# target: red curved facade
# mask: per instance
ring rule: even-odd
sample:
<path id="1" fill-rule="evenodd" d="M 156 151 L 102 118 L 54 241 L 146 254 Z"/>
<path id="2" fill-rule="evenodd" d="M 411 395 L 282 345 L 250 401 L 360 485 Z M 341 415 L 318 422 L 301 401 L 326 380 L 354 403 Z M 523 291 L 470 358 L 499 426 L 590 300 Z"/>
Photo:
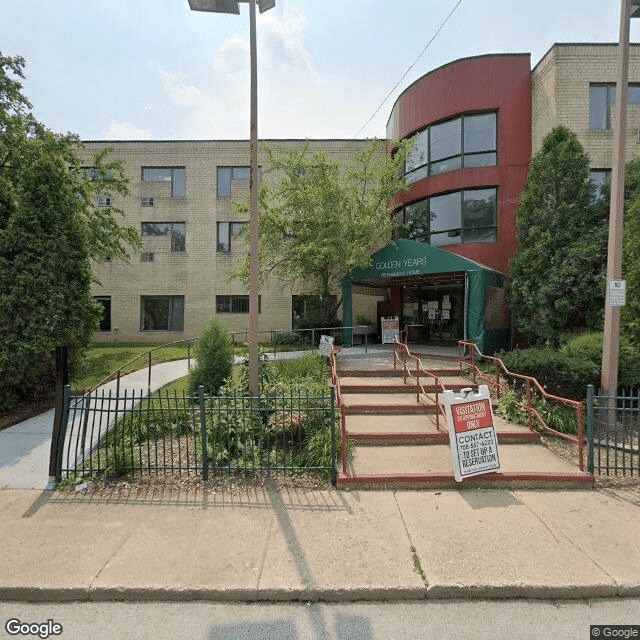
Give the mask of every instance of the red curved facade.
<path id="1" fill-rule="evenodd" d="M 496 143 L 497 159 L 495 165 L 475 168 L 463 168 L 420 179 L 413 183 L 408 191 L 398 195 L 398 204 L 405 205 L 427 197 L 461 190 L 485 187 L 496 187 L 496 213 L 497 241 L 493 242 L 444 245 L 440 248 L 481 263 L 505 274 L 509 274 L 509 262 L 516 251 L 515 211 L 526 183 L 531 151 L 531 111 L 530 54 L 504 54 L 483 56 L 458 60 L 432 71 L 415 82 L 400 95 L 393 107 L 387 126 L 387 140 L 401 140 L 429 126 L 462 115 L 493 111 L 497 113 Z"/>

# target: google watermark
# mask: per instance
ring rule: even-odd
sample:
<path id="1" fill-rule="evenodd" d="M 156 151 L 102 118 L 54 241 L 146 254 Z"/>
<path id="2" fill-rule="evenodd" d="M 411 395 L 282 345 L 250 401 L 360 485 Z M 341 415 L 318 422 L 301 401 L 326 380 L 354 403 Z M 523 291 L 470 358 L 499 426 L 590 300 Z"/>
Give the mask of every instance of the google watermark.
<path id="1" fill-rule="evenodd" d="M 42 623 L 38 623 L 22 622 L 18 619 L 12 618 L 5 623 L 5 628 L 8 634 L 12 636 L 35 636 L 44 639 L 54 636 L 61 635 L 63 631 L 62 625 L 50 619 Z"/>
<path id="2" fill-rule="evenodd" d="M 590 639 L 611 638 L 623 639 L 640 638 L 640 625 L 590 625 Z"/>

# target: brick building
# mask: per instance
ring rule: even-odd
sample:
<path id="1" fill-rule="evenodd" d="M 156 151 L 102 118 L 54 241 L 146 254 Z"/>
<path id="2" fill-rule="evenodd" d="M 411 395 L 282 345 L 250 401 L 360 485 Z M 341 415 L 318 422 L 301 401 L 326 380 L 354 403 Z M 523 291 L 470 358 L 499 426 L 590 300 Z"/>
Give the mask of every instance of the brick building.
<path id="1" fill-rule="evenodd" d="M 617 44 L 554 44 L 532 70 L 529 54 L 495 54 L 457 60 L 431 71 L 406 88 L 392 108 L 387 127 L 387 139 L 396 140 L 416 135 L 416 145 L 405 170 L 410 189 L 398 197 L 395 215 L 401 229 L 401 241 L 374 254 L 372 268 L 358 272 L 345 285 L 344 321 L 347 326 L 363 315 L 380 327 L 381 316 L 397 316 L 417 340 L 455 340 L 467 336 L 489 351 L 509 341 L 509 315 L 503 288 L 516 247 L 515 212 L 526 181 L 530 156 L 538 151 L 545 135 L 555 124 L 564 124 L 576 132 L 590 158 L 594 183 L 602 184 L 609 174 L 612 154 Z M 232 332 L 248 330 L 248 293 L 241 281 L 227 282 L 228 275 L 249 250 L 236 235 L 248 218 L 237 213 L 233 202 L 248 199 L 248 141 L 143 141 L 139 142 L 87 142 L 87 163 L 94 150 L 111 145 L 123 160 L 132 183 L 132 196 L 111 203 L 126 210 L 127 223 L 140 227 L 145 247 L 127 265 L 106 260 L 94 265 L 99 284 L 93 291 L 105 306 L 105 319 L 96 341 L 166 341 L 195 336 L 214 310 Z M 303 291 L 272 280 L 260 288 L 260 331 L 289 330 Z M 627 159 L 640 152 L 640 45 L 631 45 Z M 365 142 L 357 140 L 311 140 L 311 150 L 324 149 L 332 159 L 347 163 Z M 303 143 L 297 140 L 264 140 L 259 145 L 292 147 Z M 265 175 L 263 179 L 277 181 L 277 175 Z"/>

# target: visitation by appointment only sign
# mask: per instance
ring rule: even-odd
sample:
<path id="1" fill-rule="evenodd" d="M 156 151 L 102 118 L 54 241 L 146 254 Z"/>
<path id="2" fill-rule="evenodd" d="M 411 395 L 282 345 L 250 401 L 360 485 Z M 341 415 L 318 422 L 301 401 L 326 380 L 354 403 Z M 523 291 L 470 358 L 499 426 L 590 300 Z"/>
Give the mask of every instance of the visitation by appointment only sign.
<path id="1" fill-rule="evenodd" d="M 454 391 L 445 391 L 444 399 L 448 422 L 455 480 L 460 482 L 465 478 L 501 470 L 496 431 L 493 422 L 490 394 L 487 385 L 481 385 L 478 389 L 478 393 L 474 394 L 471 388 L 462 389 L 459 396 L 455 396 Z"/>

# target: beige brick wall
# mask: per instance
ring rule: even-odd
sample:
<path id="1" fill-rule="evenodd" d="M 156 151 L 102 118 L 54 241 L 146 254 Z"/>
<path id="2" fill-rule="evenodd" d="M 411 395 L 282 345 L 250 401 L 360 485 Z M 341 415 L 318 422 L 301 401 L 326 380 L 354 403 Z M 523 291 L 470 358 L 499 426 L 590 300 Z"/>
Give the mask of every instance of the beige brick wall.
<path id="1" fill-rule="evenodd" d="M 558 124 L 564 124 L 576 133 L 588 154 L 592 168 L 610 168 L 612 160 L 613 129 L 601 131 L 589 129 L 589 83 L 615 83 L 617 74 L 618 45 L 596 44 L 556 44 L 549 50 L 532 71 L 532 147 L 534 155 L 540 150 L 544 137 L 552 127 Z M 627 129 L 627 161 L 640 154 L 640 145 L 637 140 L 640 123 L 640 110 L 636 107 L 629 107 Z M 630 49 L 629 82 L 640 82 L 640 45 L 632 45 Z M 615 106 L 612 115 L 612 127 L 615 120 Z"/>
<path id="2" fill-rule="evenodd" d="M 131 195 L 125 198 L 113 195 L 111 204 L 125 210 L 124 222 L 139 229 L 142 222 L 186 222 L 186 252 L 172 254 L 170 236 L 144 238 L 142 252 L 154 252 L 154 262 L 141 262 L 139 253 L 132 255 L 129 265 L 115 261 L 95 263 L 94 270 L 99 283 L 92 288 L 94 295 L 111 296 L 111 332 L 97 332 L 93 340 L 103 342 L 122 341 L 161 342 L 196 337 L 215 309 L 216 295 L 248 295 L 247 289 L 241 281 L 226 282 L 231 271 L 248 253 L 247 245 L 233 240 L 230 253 L 217 252 L 217 222 L 246 221 L 249 216 L 236 213 L 234 202 L 248 200 L 248 183 L 233 183 L 231 198 L 217 198 L 217 166 L 248 166 L 248 141 L 170 141 L 110 142 L 88 142 L 80 152 L 88 166 L 94 152 L 106 146 L 112 146 L 116 155 L 125 161 L 125 173 L 131 180 Z M 163 296 L 185 296 L 184 332 L 140 331 L 141 295 Z M 304 293 L 303 289 L 270 279 L 261 288 L 260 332 L 291 329 L 292 295 Z M 142 181 L 141 169 L 145 166 L 186 167 L 186 198 L 172 198 L 170 183 Z M 324 149 L 330 158 L 347 164 L 366 143 L 358 140 L 311 140 L 311 151 Z M 219 317 L 231 332 L 248 331 L 248 314 L 220 313 Z M 300 147 L 303 141 L 266 140 L 259 147 Z M 141 199 L 144 195 L 154 197 L 153 207 L 141 206 Z M 267 155 L 261 150 L 258 163 L 266 169 Z M 276 184 L 280 176 L 265 173 L 264 179 Z M 367 299 L 363 304 L 368 315 L 372 312 Z M 361 311 L 355 306 L 354 317 Z"/>

